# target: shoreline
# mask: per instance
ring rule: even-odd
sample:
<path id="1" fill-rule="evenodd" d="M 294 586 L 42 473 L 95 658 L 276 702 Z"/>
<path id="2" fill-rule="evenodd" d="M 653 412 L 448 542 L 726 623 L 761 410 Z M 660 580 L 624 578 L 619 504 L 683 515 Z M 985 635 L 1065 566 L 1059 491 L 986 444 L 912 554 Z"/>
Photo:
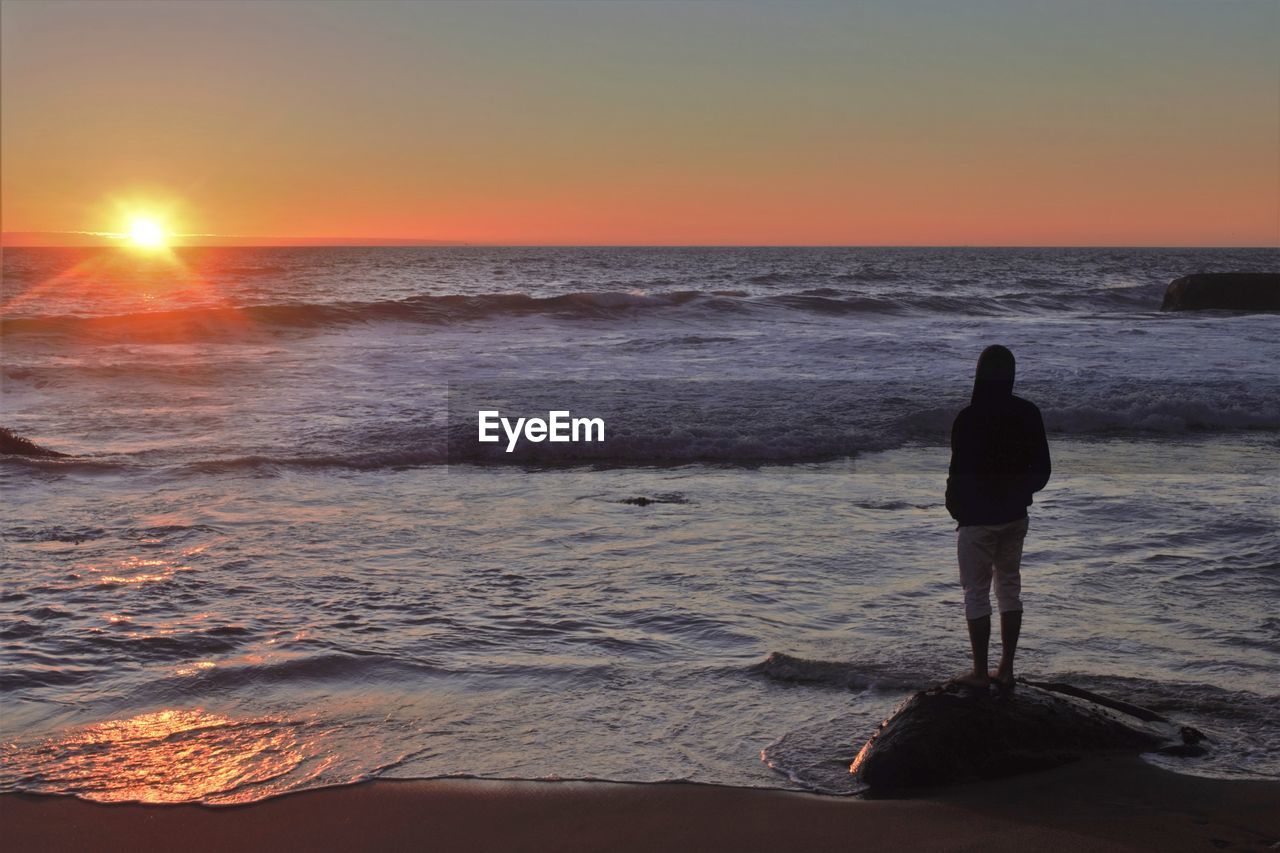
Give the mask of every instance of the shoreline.
<path id="1" fill-rule="evenodd" d="M 26 850 L 147 850 L 414 849 L 531 851 L 766 850 L 954 850 L 1121 851 L 1269 850 L 1280 841 L 1280 781 L 1222 780 L 1178 774 L 1126 756 L 1089 759 L 1049 771 L 923 793 L 908 799 L 857 799 L 778 790 L 680 783 L 493 781 L 473 779 L 379 780 L 288 794 L 248 804 L 232 806 L 101 804 L 64 796 L 14 793 L 0 795 L 0 823 L 12 848 Z"/>

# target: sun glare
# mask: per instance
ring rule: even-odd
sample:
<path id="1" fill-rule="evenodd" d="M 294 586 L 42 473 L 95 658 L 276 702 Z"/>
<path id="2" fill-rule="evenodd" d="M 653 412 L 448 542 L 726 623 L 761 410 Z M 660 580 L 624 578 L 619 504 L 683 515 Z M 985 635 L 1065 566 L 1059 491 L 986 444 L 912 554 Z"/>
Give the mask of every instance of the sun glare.
<path id="1" fill-rule="evenodd" d="M 133 220 L 130 224 L 128 235 L 130 241 L 135 247 L 151 249 L 161 248 L 167 244 L 167 236 L 162 226 L 154 220 L 140 217 Z"/>

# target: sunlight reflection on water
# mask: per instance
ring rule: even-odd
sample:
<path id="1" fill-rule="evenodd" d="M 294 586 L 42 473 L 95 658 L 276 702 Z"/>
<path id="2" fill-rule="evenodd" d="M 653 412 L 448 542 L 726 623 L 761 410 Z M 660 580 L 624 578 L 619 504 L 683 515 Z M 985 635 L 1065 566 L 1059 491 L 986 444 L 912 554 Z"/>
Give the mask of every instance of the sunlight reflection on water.
<path id="1" fill-rule="evenodd" d="M 228 803 L 257 799 L 271 792 L 271 781 L 287 777 L 304 763 L 311 748 L 306 725 L 269 717 L 237 719 L 196 709 L 169 709 L 91 725 L 23 750 L 7 744 L 4 757 L 11 770 L 46 789 L 76 793 L 97 801 L 182 802 L 194 800 Z"/>
<path id="2" fill-rule="evenodd" d="M 148 558 L 132 555 L 120 561 L 116 565 L 102 566 L 90 565 L 85 568 L 97 583 L 104 585 L 124 585 L 156 583 L 170 580 L 178 571 L 187 571 L 191 567 L 163 558 Z"/>

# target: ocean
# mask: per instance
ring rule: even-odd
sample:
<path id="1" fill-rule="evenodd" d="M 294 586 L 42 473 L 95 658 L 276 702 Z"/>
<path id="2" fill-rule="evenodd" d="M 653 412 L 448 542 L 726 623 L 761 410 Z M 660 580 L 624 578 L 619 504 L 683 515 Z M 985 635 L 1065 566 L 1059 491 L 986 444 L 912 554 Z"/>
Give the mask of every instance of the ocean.
<path id="1" fill-rule="evenodd" d="M 73 794 L 100 801 L 236 803 L 373 777 L 670 780 L 851 793 L 847 764 L 881 719 L 909 694 L 968 667 L 952 522 L 943 507 L 950 420 L 968 401 L 976 356 L 987 343 L 1005 343 L 1019 358 L 1017 392 L 1042 408 L 1055 474 L 1033 506 L 1023 565 L 1025 620 L 1018 662 L 1021 675 L 1069 682 L 1155 709 L 1210 734 L 1207 756 L 1148 758 L 1180 773 L 1280 779 L 1280 318 L 1273 314 L 1158 311 L 1168 281 L 1195 271 L 1275 271 L 1280 251 L 1184 249 L 378 247 L 185 249 L 148 254 L 116 249 L 6 249 L 3 258 L 3 425 L 69 457 L 0 459 L 4 504 L 0 567 L 0 790 Z M 608 440 L 595 445 L 478 448 L 473 410 L 490 405 L 522 416 L 563 409 L 604 419 Z"/>

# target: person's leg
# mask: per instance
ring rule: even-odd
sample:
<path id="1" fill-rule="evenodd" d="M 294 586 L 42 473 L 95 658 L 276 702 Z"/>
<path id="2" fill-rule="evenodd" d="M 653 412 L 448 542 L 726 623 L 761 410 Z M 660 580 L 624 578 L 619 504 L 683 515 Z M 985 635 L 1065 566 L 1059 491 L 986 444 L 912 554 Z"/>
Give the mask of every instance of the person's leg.
<path id="1" fill-rule="evenodd" d="M 1003 684 L 1011 684 L 1014 676 L 1014 660 L 1022 623 L 1023 607 L 1020 595 L 1020 564 L 1028 523 L 1026 518 L 1002 528 L 998 533 L 994 557 L 994 570 L 996 597 L 1001 616 L 1001 632 L 1002 652 L 1000 662 L 994 676 Z"/>
<path id="2" fill-rule="evenodd" d="M 1014 677 L 1013 664 L 1021 627 L 1023 611 L 1019 610 L 1001 611 L 1000 617 L 1002 652 L 999 664 L 994 677 L 1003 684 L 1008 684 L 1012 682 Z"/>
<path id="3" fill-rule="evenodd" d="M 964 592 L 965 613 L 973 658 L 973 670 L 959 680 L 975 686 L 986 686 L 990 679 L 987 668 L 991 620 L 990 591 L 993 573 L 995 537 L 991 527 L 978 525 L 960 527 L 957 539 L 957 551 L 961 581 Z"/>
<path id="4" fill-rule="evenodd" d="M 986 687 L 990 682 L 990 676 L 987 669 L 991 628 L 991 616 L 989 615 L 967 620 L 973 663 L 973 671 L 957 680 L 975 686 Z"/>

